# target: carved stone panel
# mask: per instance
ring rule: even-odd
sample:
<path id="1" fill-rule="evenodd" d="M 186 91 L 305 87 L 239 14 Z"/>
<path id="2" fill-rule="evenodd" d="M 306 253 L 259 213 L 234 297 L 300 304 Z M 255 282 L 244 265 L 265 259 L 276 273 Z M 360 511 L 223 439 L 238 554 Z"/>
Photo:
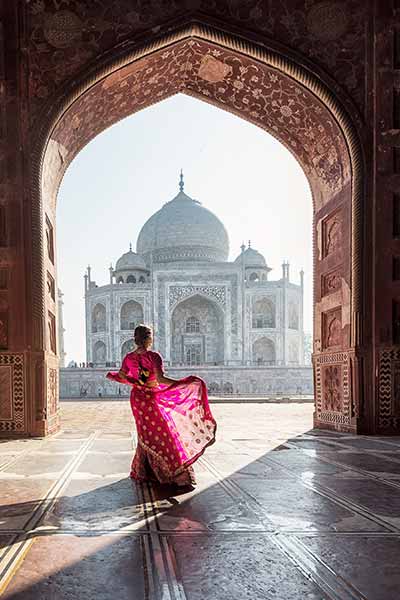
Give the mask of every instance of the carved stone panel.
<path id="1" fill-rule="evenodd" d="M 342 344 L 342 321 L 341 308 L 339 307 L 323 313 L 322 318 L 322 343 L 323 349 L 335 350 L 341 348 Z"/>
<path id="2" fill-rule="evenodd" d="M 48 368 L 47 389 L 47 405 L 48 415 L 51 416 L 57 413 L 58 407 L 58 399 L 59 395 L 58 388 L 59 383 L 58 376 L 58 370 L 54 368 Z"/>
<path id="3" fill-rule="evenodd" d="M 343 407 L 342 376 L 342 366 L 338 364 L 336 365 L 327 365 L 322 367 L 322 386 L 323 390 L 322 399 L 322 410 L 332 412 L 341 412 Z"/>
<path id="4" fill-rule="evenodd" d="M 315 395 L 316 403 L 315 426 L 327 426 L 330 428 L 339 429 L 343 427 L 347 429 L 351 429 L 351 400 L 350 359 L 348 353 L 343 352 L 321 354 L 314 356 L 315 382 Z"/>
<path id="5" fill-rule="evenodd" d="M 4 350 L 8 349 L 8 311 L 4 310 L 0 310 L 0 350 Z"/>
<path id="6" fill-rule="evenodd" d="M 340 290 L 342 285 L 342 276 L 341 278 L 342 267 L 337 267 L 337 268 L 327 273 L 322 275 L 321 280 L 321 295 L 324 296 L 334 293 Z"/>
<path id="7" fill-rule="evenodd" d="M 392 328 L 393 344 L 400 345 L 400 301 L 396 299 L 392 301 Z"/>
<path id="8" fill-rule="evenodd" d="M 67 10 L 59 10 L 56 12 L 48 15 L 44 23 L 44 37 L 50 45 L 58 49 L 62 49 L 67 48 L 79 42 L 82 36 L 83 24 L 79 17 L 71 11 Z"/>
<path id="9" fill-rule="evenodd" d="M 342 243 L 342 210 L 337 210 L 336 212 L 326 218 L 323 222 L 322 238 L 323 246 L 323 258 L 335 253 L 341 249 Z"/>
<path id="10" fill-rule="evenodd" d="M 169 291 L 169 307 L 171 308 L 184 299 L 193 295 L 199 294 L 204 296 L 208 296 L 222 306 L 225 307 L 226 303 L 226 290 L 225 286 L 218 285 L 212 286 L 199 286 L 188 285 L 184 286 L 170 286 Z"/>
<path id="11" fill-rule="evenodd" d="M 8 280 L 9 276 L 8 269 L 6 268 L 0 268 L 0 290 L 7 290 L 8 288 Z"/>
<path id="12" fill-rule="evenodd" d="M 5 247 L 8 245 L 7 234 L 6 207 L 4 205 L 0 205 L 0 247 Z"/>

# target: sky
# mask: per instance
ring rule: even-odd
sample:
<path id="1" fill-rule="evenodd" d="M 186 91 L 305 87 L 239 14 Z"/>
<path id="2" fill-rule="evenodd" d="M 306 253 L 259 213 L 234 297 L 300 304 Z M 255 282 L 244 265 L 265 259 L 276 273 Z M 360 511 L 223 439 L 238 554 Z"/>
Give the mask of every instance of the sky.
<path id="1" fill-rule="evenodd" d="M 149 217 L 177 194 L 180 169 L 184 172 L 185 192 L 216 214 L 226 226 L 230 240 L 230 260 L 237 258 L 243 240 L 263 254 L 271 268 L 270 279 L 280 279 L 282 261 L 290 261 L 290 280 L 298 284 L 300 269 L 305 270 L 305 292 L 304 321 L 306 332 L 312 332 L 312 201 L 308 182 L 300 166 L 290 152 L 273 137 L 261 129 L 225 111 L 191 97 L 180 94 L 134 114 L 109 128 L 89 143 L 72 162 L 65 175 L 59 192 L 57 208 L 57 244 L 58 284 L 64 295 L 64 316 L 66 360 L 85 361 L 84 273 L 88 264 L 92 267 L 92 277 L 99 286 L 109 283 L 109 268 L 132 244 L 134 251 L 140 229 Z"/>

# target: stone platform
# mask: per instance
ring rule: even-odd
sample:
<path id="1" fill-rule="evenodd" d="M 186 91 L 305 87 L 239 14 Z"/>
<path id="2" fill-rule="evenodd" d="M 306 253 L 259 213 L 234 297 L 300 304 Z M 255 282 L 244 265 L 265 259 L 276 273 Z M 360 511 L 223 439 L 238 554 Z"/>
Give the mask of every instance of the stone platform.
<path id="1" fill-rule="evenodd" d="M 137 486 L 126 477 L 133 451 L 131 411 L 126 401 L 87 401 L 62 403 L 63 431 L 50 439 L 0 442 L 0 591 L 7 600 L 76 600 L 111 598 L 115 600 L 314 600 L 337 599 L 394 600 L 400 596 L 400 438 L 368 438 L 312 430 L 312 407 L 308 404 L 219 404 L 212 407 L 219 424 L 218 441 L 196 465 L 199 486 L 194 492 L 173 496 L 148 486 Z"/>

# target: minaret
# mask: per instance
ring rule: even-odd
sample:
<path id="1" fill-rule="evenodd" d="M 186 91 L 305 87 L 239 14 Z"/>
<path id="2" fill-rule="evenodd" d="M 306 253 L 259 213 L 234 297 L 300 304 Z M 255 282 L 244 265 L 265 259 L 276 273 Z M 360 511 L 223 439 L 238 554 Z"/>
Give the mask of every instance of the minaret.
<path id="1" fill-rule="evenodd" d="M 65 330 L 63 324 L 63 304 L 64 306 L 63 298 L 63 294 L 59 288 L 58 291 L 58 337 L 59 359 L 59 367 L 64 369 L 65 365 L 65 357 L 66 355 L 64 341 L 64 336 Z"/>
<path id="2" fill-rule="evenodd" d="M 282 282 L 283 286 L 282 293 L 282 305 L 281 320 L 282 342 L 282 363 L 285 367 L 287 360 L 287 354 L 286 350 L 287 338 L 286 332 L 287 328 L 287 286 L 288 280 L 287 273 L 288 275 L 287 267 L 287 263 L 285 260 L 282 265 Z"/>
<path id="3" fill-rule="evenodd" d="M 303 365 L 305 364 L 304 345 L 304 271 L 303 268 L 300 272 L 300 287 L 301 289 L 299 318 L 300 340 L 300 364 Z"/>
<path id="4" fill-rule="evenodd" d="M 86 362 L 88 363 L 90 360 L 89 352 L 90 336 L 90 325 L 89 302 L 89 293 L 91 281 L 90 276 L 90 266 L 88 266 L 86 272 L 84 276 L 85 284 L 85 329 L 86 351 Z"/>
<path id="5" fill-rule="evenodd" d="M 241 248 L 241 257 L 242 277 L 241 275 L 242 301 L 242 365 L 245 365 L 245 357 L 246 355 L 245 350 L 247 335 L 247 331 L 245 315 L 246 313 L 245 309 L 246 295 L 246 283 L 245 260 L 245 253 L 246 247 L 243 241 Z"/>

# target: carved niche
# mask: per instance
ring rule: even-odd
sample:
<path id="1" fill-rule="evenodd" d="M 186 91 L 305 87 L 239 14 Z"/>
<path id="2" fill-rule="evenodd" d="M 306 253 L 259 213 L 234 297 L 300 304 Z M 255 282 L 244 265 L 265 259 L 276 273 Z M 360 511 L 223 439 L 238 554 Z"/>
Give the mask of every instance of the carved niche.
<path id="1" fill-rule="evenodd" d="M 322 236 L 323 256 L 324 258 L 339 251 L 342 245 L 342 213 L 340 209 L 333 214 L 329 216 L 323 221 Z"/>
<path id="2" fill-rule="evenodd" d="M 0 290 L 7 290 L 8 288 L 8 269 L 6 268 L 0 268 Z"/>
<path id="3" fill-rule="evenodd" d="M 48 314 L 48 321 L 49 343 L 49 347 L 51 351 L 55 354 L 57 353 L 56 334 L 56 319 L 54 315 L 49 311 Z"/>
<path id="4" fill-rule="evenodd" d="M 342 369 L 341 365 L 338 364 L 334 365 L 327 365 L 322 368 L 322 410 L 330 412 L 341 412 L 343 408 L 342 377 Z"/>
<path id="5" fill-rule="evenodd" d="M 7 234 L 6 210 L 6 208 L 4 205 L 0 205 L 0 247 L 5 247 L 8 245 Z"/>
<path id="6" fill-rule="evenodd" d="M 55 300 L 55 281 L 51 274 L 48 271 L 47 274 L 47 287 L 48 293 L 53 300 L 54 302 Z"/>
<path id="7" fill-rule="evenodd" d="M 0 310 L 0 350 L 4 350 L 8 349 L 8 310 Z"/>
<path id="8" fill-rule="evenodd" d="M 48 257 L 53 264 L 54 264 L 55 259 L 54 244 L 54 229 L 52 224 L 48 216 L 46 214 L 45 229 L 46 237 L 47 253 Z"/>
<path id="9" fill-rule="evenodd" d="M 393 300 L 392 305 L 392 328 L 393 344 L 400 345 L 400 300 Z"/>
<path id="10" fill-rule="evenodd" d="M 341 347 L 342 343 L 342 326 L 341 307 L 323 313 L 322 317 L 323 329 L 322 333 L 323 349 L 337 349 Z"/>
<path id="11" fill-rule="evenodd" d="M 341 271 L 341 267 L 339 267 L 328 273 L 322 275 L 321 282 L 321 292 L 322 296 L 326 296 L 330 294 L 334 293 L 340 290 L 342 284 Z"/>

